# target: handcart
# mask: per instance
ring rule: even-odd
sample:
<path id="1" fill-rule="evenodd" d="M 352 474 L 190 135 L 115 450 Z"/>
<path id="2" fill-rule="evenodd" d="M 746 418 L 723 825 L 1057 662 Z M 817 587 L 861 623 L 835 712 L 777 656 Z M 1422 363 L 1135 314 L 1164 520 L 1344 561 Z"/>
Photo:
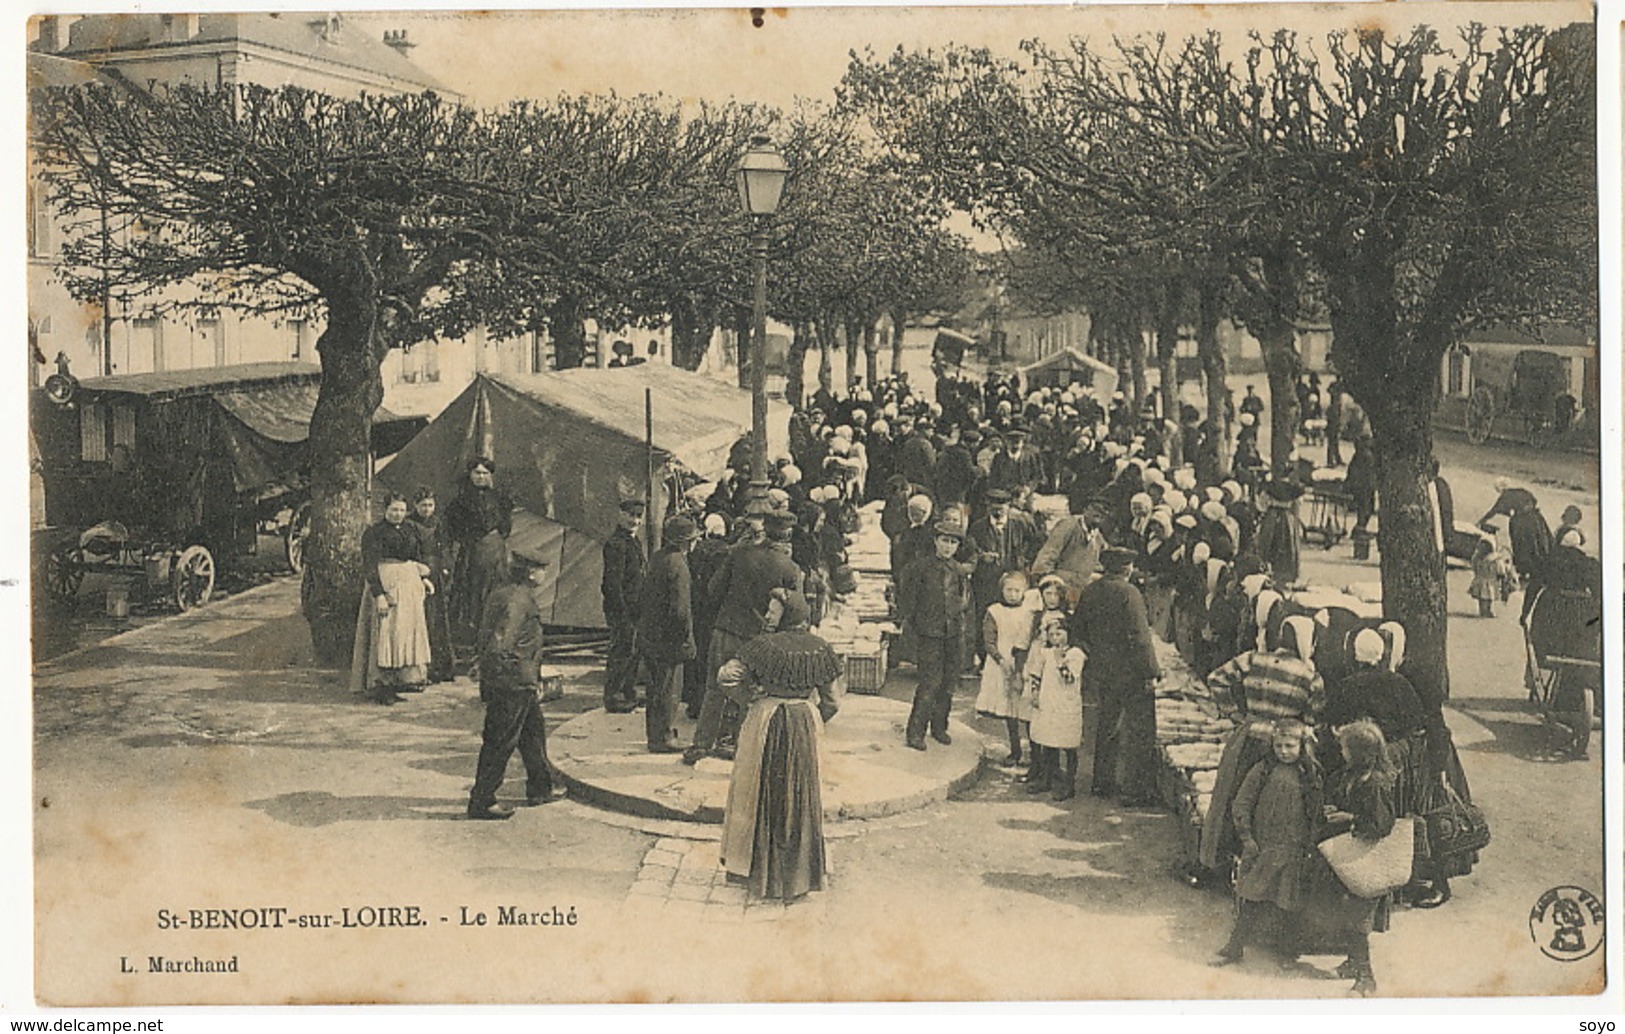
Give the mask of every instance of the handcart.
<path id="1" fill-rule="evenodd" d="M 1350 532 L 1350 514 L 1353 504 L 1353 496 L 1344 489 L 1343 480 L 1311 479 L 1303 500 L 1301 514 L 1305 540 L 1319 543 L 1325 549 L 1331 549 L 1343 540 Z"/>
<path id="2" fill-rule="evenodd" d="M 1525 680 L 1530 702 L 1538 709 L 1552 751 L 1580 759 L 1587 755 L 1593 714 L 1600 714 L 1601 663 L 1599 658 L 1552 653 L 1542 654 L 1525 628 L 1526 667 Z M 1535 608 L 1542 602 L 1537 598 Z"/>

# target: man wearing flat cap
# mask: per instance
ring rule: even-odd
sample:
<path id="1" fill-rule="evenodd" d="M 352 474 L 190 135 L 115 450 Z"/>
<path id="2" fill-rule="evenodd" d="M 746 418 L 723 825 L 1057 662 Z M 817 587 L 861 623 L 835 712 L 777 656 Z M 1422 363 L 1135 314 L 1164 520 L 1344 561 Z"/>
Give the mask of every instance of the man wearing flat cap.
<path id="1" fill-rule="evenodd" d="M 511 817 L 512 809 L 495 800 L 509 761 L 517 748 L 526 769 L 526 805 L 543 805 L 554 797 L 551 771 L 546 756 L 545 726 L 539 700 L 540 663 L 543 635 L 541 614 L 533 595 L 546 563 L 516 551 L 510 555 L 507 567 L 508 582 L 492 590 L 486 601 L 478 634 L 480 693 L 486 712 L 476 775 L 466 809 L 469 819 L 499 820 Z"/>
<path id="2" fill-rule="evenodd" d="M 691 577 L 686 557 L 698 536 L 698 528 L 690 517 L 676 515 L 665 522 L 661 547 L 650 560 L 642 581 L 638 633 L 639 652 L 648 670 L 646 717 L 647 749 L 653 753 L 678 753 L 682 748 L 676 743 L 675 712 L 682 693 L 684 665 L 696 655 L 692 602 Z"/>
<path id="3" fill-rule="evenodd" d="M 950 424 L 949 434 L 944 447 L 938 455 L 933 473 L 936 504 L 943 515 L 947 514 L 950 507 L 962 511 L 980 474 L 970 447 L 969 435 L 974 433 L 976 442 L 980 442 L 980 435 L 973 429 L 962 437 L 956 424 Z"/>
<path id="4" fill-rule="evenodd" d="M 1072 642 L 1083 649 L 1087 657 L 1083 675 L 1085 686 L 1098 693 L 1099 711 L 1091 793 L 1103 797 L 1118 794 L 1120 787 L 1117 777 L 1119 743 L 1123 754 L 1124 779 L 1121 788 L 1124 803 L 1133 806 L 1155 805 L 1157 769 L 1155 733 L 1154 683 L 1162 675 L 1153 648 L 1145 600 L 1129 579 L 1136 556 L 1135 551 L 1113 545 L 1102 552 L 1102 577 L 1084 587 L 1068 626 Z"/>
<path id="5" fill-rule="evenodd" d="M 913 560 L 904 570 L 897 586 L 897 608 L 904 634 L 914 649 L 919 678 L 906 730 L 907 747 L 924 752 L 927 731 L 938 743 L 951 744 L 948 725 L 952 704 L 952 694 L 964 661 L 964 641 L 969 619 L 968 568 L 955 559 L 965 534 L 956 522 L 942 521 L 935 526 L 934 554 Z"/>
<path id="6" fill-rule="evenodd" d="M 640 601 L 640 587 L 646 563 L 644 547 L 639 535 L 644 519 L 645 503 L 637 498 L 620 502 L 616 529 L 604 544 L 602 584 L 603 610 L 611 634 L 605 660 L 604 709 L 611 713 L 629 713 L 636 708 L 635 680 L 637 668 L 636 635 Z"/>
<path id="7" fill-rule="evenodd" d="M 1004 436 L 1004 450 L 993 457 L 987 480 L 988 490 L 1003 490 L 1016 500 L 1028 497 L 1037 489 L 1043 478 L 1043 464 L 1036 451 L 1028 447 L 1027 431 L 1024 425 L 1018 423 L 1011 426 Z"/>

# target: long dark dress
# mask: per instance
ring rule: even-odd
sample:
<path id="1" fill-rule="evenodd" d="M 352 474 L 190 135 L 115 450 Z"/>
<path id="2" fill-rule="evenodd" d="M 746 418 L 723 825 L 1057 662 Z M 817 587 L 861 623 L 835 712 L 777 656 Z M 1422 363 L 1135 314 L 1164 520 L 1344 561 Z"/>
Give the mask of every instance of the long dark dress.
<path id="1" fill-rule="evenodd" d="M 826 869 L 820 765 L 822 726 L 836 711 L 832 687 L 841 667 L 830 645 L 810 632 L 792 631 L 763 634 L 746 643 L 737 659 L 722 666 L 718 684 L 735 687 L 754 686 L 755 695 L 740 731 L 725 813 L 721 852 L 723 864 L 730 876 L 744 881 L 752 897 L 790 900 L 824 888 Z"/>
<path id="2" fill-rule="evenodd" d="M 471 641 L 482 619 L 485 601 L 491 591 L 503 583 L 508 562 L 507 537 L 511 533 L 513 504 L 511 496 L 500 487 L 480 488 L 466 482 L 463 489 L 446 509 L 445 531 L 456 552 L 452 583 L 451 620 L 459 636 Z"/>
<path id="3" fill-rule="evenodd" d="M 448 681 L 453 677 L 455 660 L 450 621 L 451 553 L 442 522 L 437 514 L 426 519 L 413 512 L 407 520 L 419 533 L 421 561 L 430 569 L 429 577 L 435 591 L 425 599 L 425 614 L 429 632 L 431 659 L 427 673 L 430 682 Z"/>

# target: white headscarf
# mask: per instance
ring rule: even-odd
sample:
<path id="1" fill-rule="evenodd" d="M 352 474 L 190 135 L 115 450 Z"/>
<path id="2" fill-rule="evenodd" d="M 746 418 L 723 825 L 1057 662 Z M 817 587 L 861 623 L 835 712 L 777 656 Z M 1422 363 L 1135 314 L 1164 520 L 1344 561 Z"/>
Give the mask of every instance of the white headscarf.
<path id="1" fill-rule="evenodd" d="M 1313 666 L 1314 624 L 1310 618 L 1300 615 L 1288 618 L 1283 622 L 1282 644 L 1283 648 L 1290 645 L 1299 658 Z"/>
<path id="2" fill-rule="evenodd" d="M 1384 665 L 1390 671 L 1396 671 L 1404 661 L 1406 642 L 1406 633 L 1404 627 L 1397 621 L 1388 621 L 1379 625 L 1377 630 L 1387 641 L 1387 654 Z"/>
<path id="3" fill-rule="evenodd" d="M 1259 597 L 1268 579 L 1265 574 L 1252 574 L 1242 578 L 1240 583 L 1243 592 L 1247 599 L 1254 601 Z"/>
<path id="4" fill-rule="evenodd" d="M 1270 614 L 1276 605 L 1282 602 L 1283 598 L 1280 593 L 1272 589 L 1265 589 L 1258 593 L 1254 601 L 1254 617 L 1257 628 L 1256 649 L 1262 651 L 1267 649 L 1267 631 Z"/>
<path id="5" fill-rule="evenodd" d="M 1353 652 L 1356 663 L 1363 665 L 1374 666 L 1380 663 L 1386 650 L 1386 644 L 1383 636 L 1373 629 L 1368 628 L 1359 630 L 1353 641 Z"/>

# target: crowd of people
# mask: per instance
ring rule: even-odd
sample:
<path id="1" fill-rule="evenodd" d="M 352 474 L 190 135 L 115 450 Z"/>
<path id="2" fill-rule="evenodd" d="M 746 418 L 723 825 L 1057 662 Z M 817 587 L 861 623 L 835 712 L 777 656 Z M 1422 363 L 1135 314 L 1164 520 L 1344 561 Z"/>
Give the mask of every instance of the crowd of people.
<path id="1" fill-rule="evenodd" d="M 811 631 L 856 585 L 848 554 L 864 503 L 877 502 L 890 554 L 897 636 L 892 662 L 914 666 L 918 680 L 903 740 L 911 750 L 949 743 L 953 695 L 962 676 L 979 679 L 975 710 L 1002 722 L 1024 791 L 1066 801 L 1078 792 L 1080 749 L 1094 740 L 1089 792 L 1133 806 L 1158 806 L 1155 692 L 1160 638 L 1206 681 L 1211 709 L 1234 720 L 1203 826 L 1201 863 L 1234 886 L 1242 905 L 1234 935 L 1215 961 L 1230 962 L 1264 934 L 1289 958 L 1315 929 L 1349 953 L 1343 971 L 1362 995 L 1375 989 L 1365 936 L 1384 927 L 1393 898 L 1353 900 L 1317 859 L 1314 843 L 1342 832 L 1379 840 L 1401 819 L 1472 799 L 1431 681 L 1407 677 L 1402 627 L 1300 605 L 1303 467 L 1272 474 L 1257 455 L 1264 404 L 1250 391 L 1242 401 L 1234 473 L 1221 474 L 1219 431 L 1188 406 L 1132 408 L 1120 393 L 1103 400 L 1077 385 L 1023 390 L 1013 376 L 994 373 L 979 381 L 943 371 L 929 400 L 899 376 L 837 396 L 822 390 L 790 417 L 789 455 L 773 459 L 767 484 L 751 483 L 749 437 L 737 442 L 723 478 L 667 500 L 659 550 L 645 551 L 646 500 L 625 499 L 603 552 L 603 612 L 609 629 L 603 707 L 621 714 L 639 707 L 638 672 L 643 671 L 646 749 L 694 764 L 711 755 L 735 761 L 723 843 L 723 864 L 758 895 L 794 897 L 824 885 L 817 737 L 838 708 L 831 687 L 842 670 L 830 646 Z M 432 492 L 392 498 L 362 544 L 367 581 L 356 650 L 355 687 L 382 704 L 452 673 L 457 658 L 475 663 L 488 716 L 469 817 L 507 818 L 494 794 L 514 750 L 526 761 L 528 804 L 554 796 L 537 693 L 542 622 L 529 589 L 543 564 L 507 548 L 513 505 L 488 459 L 477 459 L 441 521 Z M 1574 517 L 1553 537 L 1527 490 L 1508 487 L 1482 521 L 1511 516 L 1511 567 L 1492 588 L 1504 600 L 1508 577 L 1527 585 L 1525 621 L 1538 595 L 1569 602 L 1545 610 L 1551 654 L 1573 646 L 1561 638 L 1601 594 Z M 1412 878 L 1397 897 L 1417 907 L 1437 907 L 1476 860 L 1475 849 L 1432 850 L 1419 839 Z M 1369 435 L 1332 390 L 1335 421 L 1319 409 L 1317 385 L 1302 430 L 1328 438 L 1329 461 L 1352 427 L 1351 479 L 1369 450 Z M 677 709 L 698 722 L 691 741 L 678 742 Z M 1369 500 L 1355 506 L 1362 526 L 1375 509 Z"/>

